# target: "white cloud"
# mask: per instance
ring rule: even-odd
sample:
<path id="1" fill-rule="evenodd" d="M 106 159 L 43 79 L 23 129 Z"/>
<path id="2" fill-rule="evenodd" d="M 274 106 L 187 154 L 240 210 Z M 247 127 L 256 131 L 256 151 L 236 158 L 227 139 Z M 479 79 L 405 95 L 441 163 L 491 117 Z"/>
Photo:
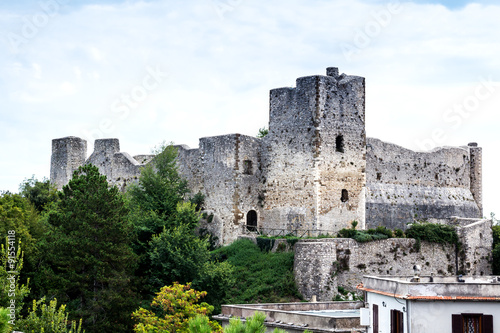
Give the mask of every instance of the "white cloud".
<path id="1" fill-rule="evenodd" d="M 243 1 L 221 19 L 208 0 L 190 2 L 158 1 L 72 7 L 62 7 L 60 12 L 16 53 L 0 52 L 0 97 L 3 102 L 1 116 L 24 140 L 16 142 L 11 131 L 0 134 L 0 145 L 13 163 L 1 166 L 1 188 L 16 190 L 19 182 L 33 173 L 48 176 L 51 138 L 97 132 L 102 119 L 111 119 L 113 128 L 107 135 L 120 137 L 123 149 L 133 154 L 148 152 L 152 146 L 164 140 L 196 146 L 199 137 L 235 132 L 252 135 L 268 121 L 268 91 L 273 88 L 294 85 L 297 77 L 324 73 L 326 66 L 338 66 L 342 72 L 367 77 L 367 134 L 416 149 L 415 141 L 426 139 L 434 129 L 444 127 L 448 134 L 447 145 L 461 145 L 474 140 L 485 147 L 485 155 L 499 146 L 494 124 L 499 124 L 498 93 L 482 103 L 477 112 L 452 131 L 441 117 L 449 106 L 463 101 L 473 90 L 480 77 L 490 77 L 500 82 L 500 46 L 497 42 L 497 33 L 500 29 L 500 6 L 471 5 L 452 11 L 443 6 L 402 3 L 402 10 L 390 16 L 388 24 L 376 20 L 389 9 L 387 3 L 345 0 L 333 1 Z M 148 66 L 168 72 L 170 76 L 149 94 L 124 120 L 110 110 L 115 100 L 143 82 Z M 349 60 L 343 55 L 341 44 L 355 45 L 356 36 L 379 23 L 381 29 Z M 19 13 L 3 9 L 0 16 L 6 18 L 0 25 L 1 34 L 19 33 L 25 12 Z M 500 183 L 485 165 L 485 197 L 487 209 L 495 211 L 494 192 Z M 34 151 L 29 144 L 35 141 L 39 147 Z"/>

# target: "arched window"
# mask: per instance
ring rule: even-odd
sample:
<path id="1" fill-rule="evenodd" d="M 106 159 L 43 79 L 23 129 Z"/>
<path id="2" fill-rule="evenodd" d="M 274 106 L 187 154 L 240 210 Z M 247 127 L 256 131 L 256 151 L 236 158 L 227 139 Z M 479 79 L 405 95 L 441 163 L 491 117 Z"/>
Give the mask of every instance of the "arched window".
<path id="1" fill-rule="evenodd" d="M 254 210 L 250 210 L 247 214 L 247 229 L 250 231 L 257 231 L 257 212 Z"/>
<path id="2" fill-rule="evenodd" d="M 341 193 L 341 201 L 343 202 L 347 202 L 349 199 L 348 195 L 348 191 L 345 189 L 343 189 Z"/>
<path id="3" fill-rule="evenodd" d="M 344 139 L 342 135 L 338 135 L 336 138 L 335 143 L 336 141 L 336 152 L 344 153 Z"/>

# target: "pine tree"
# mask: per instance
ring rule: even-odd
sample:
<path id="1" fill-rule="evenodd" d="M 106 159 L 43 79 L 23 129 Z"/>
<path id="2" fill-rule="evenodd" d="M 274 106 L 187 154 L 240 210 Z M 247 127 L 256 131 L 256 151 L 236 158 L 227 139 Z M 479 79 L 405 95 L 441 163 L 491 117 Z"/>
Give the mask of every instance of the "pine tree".
<path id="1" fill-rule="evenodd" d="M 46 295 L 55 296 L 63 303 L 67 303 L 72 319 L 83 318 L 83 326 L 87 332 L 130 332 L 130 314 L 137 304 L 131 288 L 131 280 L 136 264 L 136 257 L 130 247 L 132 231 L 126 217 L 128 212 L 121 195 L 116 187 L 109 187 L 105 176 L 101 175 L 94 165 L 85 165 L 74 172 L 73 177 L 60 193 L 60 200 L 55 209 L 51 210 L 48 221 L 52 228 L 47 236 L 47 241 L 44 245 L 46 260 L 42 271 L 40 284 L 45 285 Z"/>

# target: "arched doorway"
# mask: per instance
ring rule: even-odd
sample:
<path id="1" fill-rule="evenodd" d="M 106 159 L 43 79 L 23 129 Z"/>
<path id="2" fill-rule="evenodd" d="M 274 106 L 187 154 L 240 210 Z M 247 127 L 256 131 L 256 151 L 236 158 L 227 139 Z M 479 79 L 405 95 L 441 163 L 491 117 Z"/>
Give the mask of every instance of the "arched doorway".
<path id="1" fill-rule="evenodd" d="M 247 214 L 247 229 L 250 231 L 257 231 L 257 212 L 254 210 L 250 210 Z"/>

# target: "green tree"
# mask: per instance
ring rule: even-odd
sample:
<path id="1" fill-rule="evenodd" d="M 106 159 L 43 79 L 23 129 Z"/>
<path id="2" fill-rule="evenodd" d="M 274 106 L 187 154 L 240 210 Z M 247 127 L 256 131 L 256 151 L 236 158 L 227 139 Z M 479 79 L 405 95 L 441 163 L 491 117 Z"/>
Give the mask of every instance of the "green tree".
<path id="1" fill-rule="evenodd" d="M 177 148 L 171 145 L 162 145 L 154 151 L 157 154 L 151 162 L 142 169 L 138 184 L 132 184 L 128 191 L 130 198 L 130 203 L 133 209 L 138 209 L 143 212 L 154 212 L 156 216 L 162 220 L 164 225 L 158 225 L 150 230 L 151 235 L 156 234 L 162 231 L 163 226 L 170 227 L 169 223 L 176 212 L 177 203 L 181 202 L 189 192 L 186 181 L 179 174 L 176 162 L 177 154 Z"/>
<path id="2" fill-rule="evenodd" d="M 9 333 L 10 331 L 10 326 L 9 322 L 10 320 L 9 313 L 9 309 L 4 308 L 0 308 L 0 333 Z"/>
<path id="3" fill-rule="evenodd" d="M 9 318 L 9 321 L 15 322 L 20 316 L 21 311 L 24 305 L 24 300 L 30 292 L 30 290 L 27 284 L 22 284 L 20 280 L 24 262 L 23 257 L 23 252 L 21 248 L 21 242 L 16 243 L 15 241 L 9 240 L 6 236 L 5 241 L 5 246 L 1 243 L 0 264 L 0 307 L 7 309 Z"/>
<path id="4" fill-rule="evenodd" d="M 212 263 L 209 248 L 210 244 L 207 238 L 200 238 L 195 235 L 194 228 L 200 217 L 194 204 L 184 202 L 177 205 L 175 222 L 176 226 L 170 229 L 165 228 L 159 235 L 155 235 L 149 244 L 150 248 L 148 252 L 148 274 L 150 286 L 150 290 L 157 290 L 162 286 L 171 284 L 176 281 L 183 283 L 193 281 L 193 285 L 200 290 L 207 290 L 209 294 L 206 301 L 220 309 L 220 305 L 226 294 L 226 290 L 235 282 L 232 276 L 232 266 L 228 263 Z"/>
<path id="5" fill-rule="evenodd" d="M 42 212 L 47 204 L 57 201 L 58 197 L 57 194 L 57 190 L 53 184 L 51 184 L 49 179 L 45 178 L 40 182 L 33 174 L 32 178 L 26 179 L 23 182 L 19 187 L 20 194 L 31 202 L 39 212 Z"/>
<path id="6" fill-rule="evenodd" d="M 6 193 L 0 194 L 0 237 L 6 237 L 9 231 L 15 231 L 16 246 L 22 240 L 27 265 L 25 273 L 33 271 L 39 256 L 37 244 L 38 240 L 43 236 L 44 230 L 44 225 L 41 221 L 38 212 L 29 200 L 18 194 Z"/>
<path id="7" fill-rule="evenodd" d="M 492 262 L 492 266 L 493 274 L 496 275 L 500 275 L 500 225 L 495 225 L 492 227 L 493 231 L 493 243 Z M 492 214 L 492 218 L 494 219 L 494 214 Z"/>
<path id="8" fill-rule="evenodd" d="M 138 333 L 154 333 L 167 332 L 171 333 L 182 332 L 187 332 L 189 321 L 199 315 L 207 316 L 213 311 L 213 307 L 204 302 L 199 303 L 200 299 L 206 295 L 206 292 L 193 290 L 190 283 L 186 285 L 175 283 L 171 286 L 163 286 L 151 303 L 151 310 L 140 308 L 131 315 L 139 323 L 134 327 L 134 331 Z M 221 326 L 216 322 L 208 322 L 209 325 L 213 332 L 221 332 Z"/>
<path id="9" fill-rule="evenodd" d="M 205 290 L 209 293 L 206 299 L 218 309 L 225 295 L 228 286 L 232 285 L 232 268 L 230 264 L 213 263 L 209 252 L 210 244 L 207 237 L 199 237 L 195 232 L 201 217 L 199 210 L 203 203 L 204 197 L 200 192 L 187 201 L 188 190 L 186 181 L 179 174 L 176 163 L 177 149 L 171 145 L 161 146 L 151 164 L 143 169 L 137 185 L 133 185 L 128 192 L 128 197 L 131 210 L 129 218 L 135 229 L 136 235 L 134 250 L 140 257 L 140 264 L 136 274 L 141 280 L 141 290 L 143 295 L 148 295 L 152 298 L 155 291 L 163 286 L 171 284 L 176 281 L 182 283 L 192 282 L 199 290 Z"/>
<path id="10" fill-rule="evenodd" d="M 116 187 L 109 187 L 105 176 L 101 175 L 94 165 L 84 165 L 74 172 L 73 177 L 60 193 L 60 200 L 55 208 L 51 210 L 48 219 L 50 226 L 43 248 L 45 260 L 42 272 L 38 275 L 40 284 L 44 286 L 46 295 L 54 296 L 67 305 L 72 318 L 83 318 L 83 324 L 89 332 L 128 332 L 131 326 L 127 313 L 137 306 L 136 297 L 131 288 L 131 280 L 137 258 L 129 246 L 131 240 L 132 230 L 126 218 L 128 212 L 121 195 Z"/>
<path id="11" fill-rule="evenodd" d="M 57 300 L 55 299 L 46 304 L 45 298 L 38 301 L 34 300 L 31 308 L 26 318 L 22 318 L 16 322 L 15 329 L 27 333 L 82 333 L 82 321 L 77 322 L 68 320 L 68 314 L 66 311 L 66 307 L 64 304 L 57 308 Z"/>

